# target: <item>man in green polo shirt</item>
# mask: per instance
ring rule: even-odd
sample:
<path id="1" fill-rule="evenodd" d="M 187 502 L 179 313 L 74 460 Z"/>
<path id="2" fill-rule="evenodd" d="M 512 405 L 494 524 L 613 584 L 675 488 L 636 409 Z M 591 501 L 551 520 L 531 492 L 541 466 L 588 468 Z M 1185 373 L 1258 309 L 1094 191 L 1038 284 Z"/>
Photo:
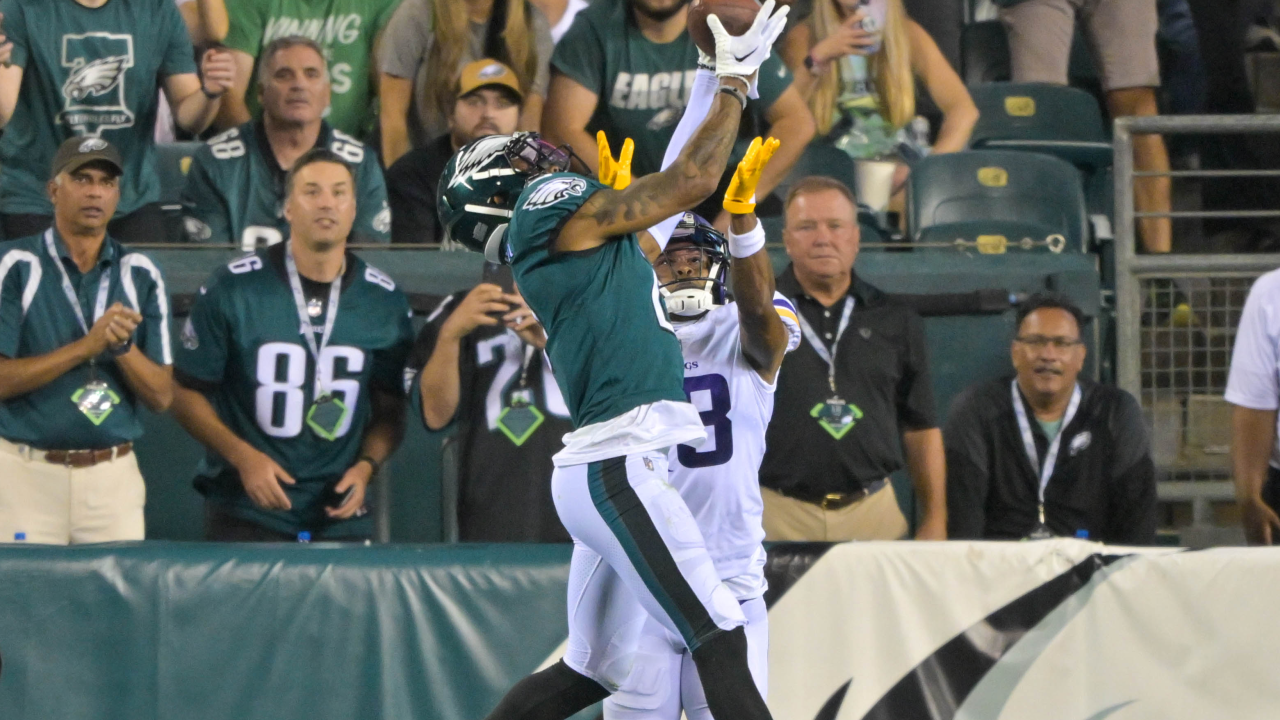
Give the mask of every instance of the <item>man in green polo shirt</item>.
<path id="1" fill-rule="evenodd" d="M 117 215 L 109 227 L 110 235 L 126 243 L 163 241 L 165 229 L 159 202 L 161 185 L 156 173 L 154 132 L 161 88 L 178 126 L 195 133 L 203 131 L 217 114 L 223 92 L 230 88 L 234 69 L 230 52 L 211 49 L 202 56 L 199 76 L 185 24 L 172 0 L 0 0 L 0 44 L 0 128 L 0 220 L 4 237 L 15 239 L 45 231 L 52 222 L 50 203 L 45 191 L 50 163 L 61 142 L 75 136 L 102 138 L 117 147 L 123 160 Z"/>
<path id="2" fill-rule="evenodd" d="M 326 51 L 333 93 L 327 122 L 349 135 L 364 139 L 372 129 L 376 118 L 376 92 L 370 77 L 375 40 L 398 5 L 400 0 L 226 0 L 231 24 L 224 44 L 231 49 L 235 64 L 235 79 L 218 120 L 218 127 L 228 129 L 248 121 L 261 109 L 253 69 L 265 46 L 278 37 L 302 35 L 318 42 Z"/>
<path id="3" fill-rule="evenodd" d="M 698 51 L 686 29 L 688 0 L 619 0 L 594 3 L 576 17 L 573 25 L 557 45 L 552 59 L 553 74 L 542 122 L 543 133 L 552 143 L 569 143 L 587 163 L 593 165 L 597 159 L 595 133 L 602 129 L 611 147 L 620 148 L 627 137 L 636 142 L 631 171 L 636 178 L 659 171 L 664 152 L 683 113 L 698 64 Z M 693 212 L 708 218 L 716 218 L 716 227 L 727 228 L 728 216 L 718 205 L 733 171 L 754 137 L 770 135 L 784 140 L 756 187 L 764 215 L 770 211 L 763 201 L 788 173 L 816 131 L 811 114 L 792 82 L 792 77 L 775 52 L 759 69 L 758 99 L 751 102 L 743 115 L 737 142 L 719 189 Z"/>
<path id="4" fill-rule="evenodd" d="M 259 61 L 259 90 L 263 109 L 260 117 L 216 136 L 195 154 L 183 193 L 186 231 L 190 241 L 240 245 L 247 252 L 280 242 L 288 235 L 288 223 L 284 217 L 284 177 L 297 159 L 315 147 L 327 148 L 349 163 L 355 176 L 358 212 L 350 241 L 356 243 L 389 242 L 391 219 L 381 167 L 372 149 L 321 119 L 332 92 L 322 47 L 303 36 L 287 36 L 269 42 Z"/>
<path id="5" fill-rule="evenodd" d="M 0 245 L 0 542 L 20 540 L 51 544 L 141 540 L 144 534 L 143 508 L 146 489 L 131 447 L 142 431 L 137 415 L 138 400 L 154 412 L 165 412 L 173 397 L 168 301 L 161 273 L 148 256 L 127 250 L 106 232 L 119 200 L 123 164 L 117 149 L 99 138 L 72 138 L 58 148 L 47 188 L 54 211 L 54 226 L 42 233 Z"/>

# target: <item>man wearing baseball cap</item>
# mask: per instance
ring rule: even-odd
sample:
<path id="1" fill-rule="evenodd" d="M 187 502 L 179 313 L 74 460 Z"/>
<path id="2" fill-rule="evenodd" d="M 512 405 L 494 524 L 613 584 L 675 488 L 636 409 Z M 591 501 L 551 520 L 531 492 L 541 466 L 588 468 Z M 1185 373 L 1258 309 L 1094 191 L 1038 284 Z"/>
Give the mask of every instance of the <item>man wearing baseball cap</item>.
<path id="1" fill-rule="evenodd" d="M 466 64 L 461 72 L 452 114 L 449 119 L 449 131 L 425 146 L 408 152 L 395 162 L 387 172 L 388 197 L 392 216 L 392 241 L 399 243 L 435 243 L 441 240 L 441 232 L 436 213 L 436 190 L 438 181 L 446 163 L 457 149 L 474 139 L 495 134 L 512 134 L 516 128 L 524 98 L 515 71 L 494 59 L 482 59 Z"/>
<path id="2" fill-rule="evenodd" d="M 44 232 L 0 245 L 0 542 L 25 541 L 54 544 L 139 540 L 144 536 L 143 508 L 146 491 L 131 446 L 142 433 L 136 410 L 139 401 L 155 412 L 165 412 L 173 397 L 168 302 L 163 277 L 150 257 L 128 250 L 106 232 L 120 199 L 121 156 L 116 148 L 100 138 L 70 138 L 55 153 L 46 192 L 53 208 L 53 226 Z"/>

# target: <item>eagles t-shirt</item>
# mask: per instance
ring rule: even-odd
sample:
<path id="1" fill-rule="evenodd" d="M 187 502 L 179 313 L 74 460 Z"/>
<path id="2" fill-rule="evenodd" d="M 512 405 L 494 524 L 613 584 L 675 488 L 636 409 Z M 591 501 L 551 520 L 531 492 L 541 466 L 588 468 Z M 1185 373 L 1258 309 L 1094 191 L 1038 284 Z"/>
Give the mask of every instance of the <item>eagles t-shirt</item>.
<path id="1" fill-rule="evenodd" d="M 400 0 L 227 0 L 226 4 L 231 23 L 225 42 L 226 46 L 257 58 L 268 43 L 280 37 L 299 35 L 310 38 L 325 48 L 331 83 L 331 105 L 326 118 L 335 128 L 357 137 L 367 137 L 376 116 L 376 93 L 371 83 L 372 57 L 375 40 Z M 255 70 L 244 98 L 250 112 L 256 116 L 260 108 Z"/>
<path id="2" fill-rule="evenodd" d="M 179 11 L 171 0 L 111 0 L 99 8 L 90 8 L 68 0 L 2 0 L 3 32 L 13 44 L 12 63 L 23 68 L 23 78 L 14 112 L 0 139 L 0 212 L 11 214 L 52 214 L 45 188 L 53 156 L 62 141 L 77 135 L 99 137 L 116 145 L 123 160 L 118 217 L 159 199 L 153 135 L 160 96 L 156 88 L 166 77 L 196 72 L 192 45 Z"/>
<path id="3" fill-rule="evenodd" d="M 593 136 L 598 129 L 605 132 L 611 147 L 619 148 L 627 137 L 634 140 L 636 149 L 631 170 L 636 177 L 660 170 L 662 158 L 687 103 L 697 64 L 697 49 L 687 31 L 670 43 L 660 44 L 646 39 L 636 25 L 627 2 L 597 2 L 581 12 L 558 44 L 552 57 L 552 67 L 595 93 L 599 99 L 588 129 Z M 759 99 L 750 102 L 741 122 L 738 141 L 727 167 L 734 170 L 753 138 L 766 132 L 769 126 L 763 115 L 792 83 L 792 76 L 775 52 L 761 67 L 758 78 Z"/>

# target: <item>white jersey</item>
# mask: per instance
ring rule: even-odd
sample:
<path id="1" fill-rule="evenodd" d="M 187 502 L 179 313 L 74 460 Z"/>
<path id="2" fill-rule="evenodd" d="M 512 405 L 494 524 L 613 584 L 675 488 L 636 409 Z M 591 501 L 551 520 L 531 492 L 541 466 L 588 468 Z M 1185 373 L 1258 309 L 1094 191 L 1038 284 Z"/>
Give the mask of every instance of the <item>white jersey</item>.
<path id="1" fill-rule="evenodd" d="M 715 308 L 696 321 L 675 324 L 685 363 L 684 390 L 701 416 L 707 439 L 699 448 L 678 444 L 669 453 L 670 482 L 677 488 L 696 520 L 719 575 L 740 601 L 759 596 L 765 591 L 762 510 L 758 473 L 765 450 L 765 433 L 773 411 L 775 384 L 766 383 L 747 361 L 741 347 L 739 315 L 735 302 Z M 792 303 L 776 292 L 774 305 L 789 332 L 788 353 L 799 345 L 801 335 Z"/>

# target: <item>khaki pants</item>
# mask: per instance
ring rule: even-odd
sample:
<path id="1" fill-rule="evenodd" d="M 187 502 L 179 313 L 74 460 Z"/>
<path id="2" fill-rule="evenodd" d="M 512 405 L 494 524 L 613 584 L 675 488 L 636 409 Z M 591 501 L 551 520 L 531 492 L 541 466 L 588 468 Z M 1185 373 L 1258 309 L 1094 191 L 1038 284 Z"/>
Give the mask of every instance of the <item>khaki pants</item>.
<path id="1" fill-rule="evenodd" d="M 13 543 L 16 533 L 25 533 L 27 542 L 60 545 L 144 539 L 144 521 L 145 487 L 134 453 L 87 468 L 75 469 L 37 459 L 39 452 L 0 439 L 0 542 Z"/>
<path id="2" fill-rule="evenodd" d="M 769 488 L 761 487 L 763 502 L 763 522 L 767 541 L 837 541 L 860 540 L 895 540 L 904 538 L 908 531 L 908 524 L 898 505 L 892 485 L 887 483 L 882 489 L 848 506 L 834 510 L 825 510 L 819 505 L 787 497 Z"/>

